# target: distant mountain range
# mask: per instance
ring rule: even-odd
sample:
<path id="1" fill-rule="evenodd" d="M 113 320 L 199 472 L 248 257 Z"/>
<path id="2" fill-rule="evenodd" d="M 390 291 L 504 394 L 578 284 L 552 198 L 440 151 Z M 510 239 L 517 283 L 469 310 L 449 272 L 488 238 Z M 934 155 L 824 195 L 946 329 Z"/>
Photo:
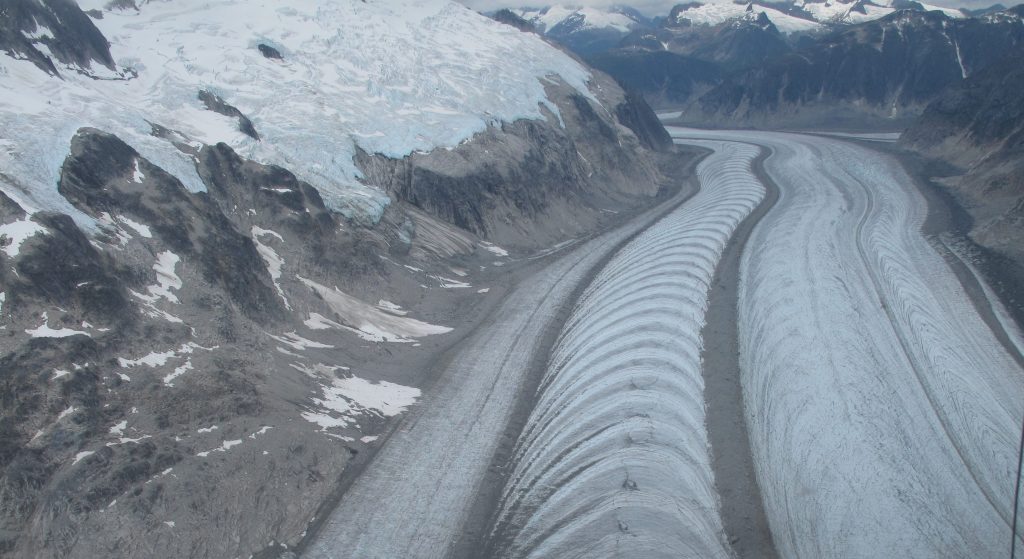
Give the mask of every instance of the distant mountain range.
<path id="1" fill-rule="evenodd" d="M 553 7 L 509 11 L 527 26 L 584 57 L 591 65 L 612 75 L 626 87 L 642 93 L 654 106 L 684 109 L 684 120 L 696 124 L 772 126 L 783 122 L 788 126 L 818 125 L 899 126 L 910 121 L 944 90 L 985 67 L 1024 42 L 1024 7 L 1004 8 L 1000 4 L 984 10 L 957 10 L 904 0 L 822 2 L 685 3 L 674 6 L 666 16 L 649 19 L 631 9 L 619 7 L 606 10 Z"/>
<path id="2" fill-rule="evenodd" d="M 654 21 L 632 8 L 623 6 L 604 8 L 551 6 L 542 8 L 524 8 L 509 11 L 531 24 L 535 31 L 565 45 L 577 53 L 584 54 L 594 53 L 613 48 L 626 36 L 636 31 L 648 29 L 654 27 Z"/>

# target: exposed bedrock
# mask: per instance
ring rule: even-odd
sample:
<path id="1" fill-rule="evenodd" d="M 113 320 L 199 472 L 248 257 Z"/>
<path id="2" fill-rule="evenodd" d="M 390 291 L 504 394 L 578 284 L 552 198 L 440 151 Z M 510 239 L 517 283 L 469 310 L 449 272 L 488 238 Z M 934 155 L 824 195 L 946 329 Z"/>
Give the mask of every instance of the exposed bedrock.
<path id="1" fill-rule="evenodd" d="M 663 180 L 658 170 L 656 156 L 647 149 L 669 150 L 664 130 L 642 98 L 626 94 L 608 77 L 596 73 L 591 88 L 601 102 L 600 106 L 564 84 L 548 85 L 548 93 L 559 109 L 557 116 L 549 112 L 546 120 L 523 120 L 490 128 L 451 150 L 441 150 L 395 159 L 361 152 L 356 158 L 369 184 L 381 187 L 392 196 L 449 223 L 501 244 L 526 248 L 545 246 L 592 231 L 609 212 L 638 209 L 651 203 Z"/>

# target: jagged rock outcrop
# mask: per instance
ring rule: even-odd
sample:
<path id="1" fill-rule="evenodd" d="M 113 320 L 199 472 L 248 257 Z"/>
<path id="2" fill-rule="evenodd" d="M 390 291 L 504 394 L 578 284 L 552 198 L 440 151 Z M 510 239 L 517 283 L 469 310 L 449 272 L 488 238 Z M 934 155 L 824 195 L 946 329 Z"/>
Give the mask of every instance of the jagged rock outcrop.
<path id="1" fill-rule="evenodd" d="M 115 68 L 106 38 L 73 0 L 7 0 L 0 12 L 0 50 L 6 51 L 10 55 L 27 59 L 41 69 L 55 75 L 60 74 L 57 64 L 70 65 L 84 71 L 90 70 L 94 62 L 112 72 Z"/>
<path id="2" fill-rule="evenodd" d="M 524 248 L 541 246 L 583 234 L 601 221 L 602 214 L 613 208 L 638 208 L 657 193 L 658 173 L 653 159 L 644 152 L 649 149 L 664 151 L 671 145 L 670 139 L 643 98 L 623 93 L 611 79 L 597 75 L 593 87 L 603 98 L 598 106 L 563 84 L 547 88 L 560 113 L 550 115 L 546 121 L 521 121 L 492 128 L 452 151 L 410 156 L 399 160 L 364 153 L 357 159 L 368 183 L 382 188 L 398 200 L 405 201 L 435 217 L 503 245 Z"/>

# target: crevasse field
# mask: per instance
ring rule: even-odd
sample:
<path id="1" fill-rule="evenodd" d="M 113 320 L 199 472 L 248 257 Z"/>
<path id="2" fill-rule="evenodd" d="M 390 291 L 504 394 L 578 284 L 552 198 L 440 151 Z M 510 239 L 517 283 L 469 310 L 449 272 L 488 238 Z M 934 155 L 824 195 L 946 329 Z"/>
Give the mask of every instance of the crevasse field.
<path id="1" fill-rule="evenodd" d="M 394 157 L 460 144 L 492 123 L 544 117 L 544 111 L 559 112 L 544 94 L 545 80 L 556 75 L 589 98 L 589 72 L 576 61 L 517 31 L 443 0 L 390 0 L 383 3 L 296 1 L 283 8 L 276 2 L 182 0 L 147 4 L 145 10 L 112 10 L 94 22 L 110 41 L 117 72 L 95 64 L 88 75 L 61 67 L 61 78 L 46 75 L 28 61 L 3 58 L 0 73 L 13 88 L 0 97 L 0 125 L 9 139 L 0 150 L 0 164 L 8 175 L 19 178 L 19 203 L 31 209 L 67 212 L 86 227 L 92 221 L 56 193 L 55 185 L 70 139 L 80 127 L 94 127 L 119 136 L 150 161 L 174 175 L 191 191 L 205 190 L 188 155 L 173 147 L 171 139 L 195 146 L 225 142 L 246 158 L 283 166 L 318 189 L 328 206 L 349 216 L 374 223 L 389 202 L 384 192 L 361 184 L 353 159 L 357 149 Z M 239 131 L 235 119 L 206 110 L 197 95 L 202 90 L 212 92 L 250 118 L 262 141 L 257 141 Z M 266 58 L 254 47 L 262 43 L 281 51 L 284 60 Z M 151 135 L 152 123 L 174 130 L 176 138 L 160 139 Z M 82 9 L 100 8 L 106 1 L 82 0 Z M 44 135 L 32 133 L 40 129 L 54 131 Z M 479 34 L 494 40 L 476 41 Z"/>

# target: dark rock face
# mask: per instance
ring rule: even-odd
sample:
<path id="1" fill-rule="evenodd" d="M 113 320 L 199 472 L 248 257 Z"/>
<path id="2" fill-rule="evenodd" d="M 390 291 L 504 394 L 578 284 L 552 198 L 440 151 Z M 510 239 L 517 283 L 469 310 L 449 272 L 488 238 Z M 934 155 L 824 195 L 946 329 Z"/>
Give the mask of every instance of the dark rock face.
<path id="1" fill-rule="evenodd" d="M 6 0 L 0 8 L 0 48 L 11 55 L 28 59 L 41 69 L 54 75 L 59 74 L 54 61 L 37 49 L 35 44 L 45 45 L 54 56 L 57 62 L 87 70 L 95 62 L 111 70 L 115 69 L 107 40 L 73 0 Z"/>
<path id="2" fill-rule="evenodd" d="M 125 286 L 113 273 L 118 268 L 110 258 L 96 250 L 81 231 L 68 216 L 60 214 L 42 214 L 35 217 L 52 233 L 35 240 L 34 249 L 17 261 L 18 278 L 10 283 L 9 296 L 12 302 L 23 297 L 48 301 L 83 316 L 88 316 L 110 323 L 120 323 L 131 320 L 130 307 Z"/>
<path id="3" fill-rule="evenodd" d="M 901 137 L 901 143 L 910 149 L 956 164 L 964 170 L 964 175 L 943 181 L 975 219 L 971 237 L 981 245 L 994 250 L 1020 263 L 1024 263 L 1024 248 L 1019 243 L 1024 234 L 1024 95 L 1024 50 L 1018 49 L 948 91 L 928 105 L 921 117 L 914 122 Z"/>
<path id="4" fill-rule="evenodd" d="M 261 43 L 257 45 L 258 49 L 263 56 L 269 59 L 274 59 L 283 60 L 283 56 L 278 50 L 271 46 Z"/>
<path id="5" fill-rule="evenodd" d="M 251 239 L 237 231 L 208 195 L 201 193 L 189 193 L 178 180 L 161 169 L 146 162 L 129 146 L 114 136 L 94 130 L 84 129 L 72 141 L 71 152 L 62 169 L 59 192 L 81 209 L 91 214 L 126 214 L 147 223 L 177 253 L 193 257 L 201 264 L 205 279 L 211 283 L 222 286 L 241 311 L 250 316 L 266 319 L 281 315 L 283 310 L 269 285 L 271 281 Z M 136 164 L 145 176 L 143 182 L 148 188 L 138 188 L 130 179 Z"/>
<path id="6" fill-rule="evenodd" d="M 516 28 L 524 32 L 536 32 L 534 25 L 508 9 L 502 9 L 493 13 L 490 17 L 494 20 Z"/>
<path id="7" fill-rule="evenodd" d="M 198 95 L 199 100 L 203 102 L 207 109 L 238 120 L 238 130 L 256 140 L 261 139 L 251 121 L 240 111 L 235 107 L 227 103 L 218 96 L 206 90 L 201 90 Z"/>
<path id="8" fill-rule="evenodd" d="M 817 41 L 814 45 L 769 61 L 763 66 L 729 78 L 700 98 L 698 105 L 703 118 L 717 122 L 771 122 L 775 119 L 793 119 L 795 113 L 844 109 L 881 118 L 912 117 L 947 87 L 991 63 L 1001 54 L 1024 42 L 1024 25 L 1016 12 L 1005 12 L 1003 17 L 955 20 L 939 12 L 900 11 L 879 20 L 853 26 Z"/>
<path id="9" fill-rule="evenodd" d="M 658 106 L 678 107 L 688 103 L 721 82 L 724 76 L 762 65 L 765 61 L 791 52 L 792 48 L 787 40 L 763 13 L 755 16 L 750 11 L 747 16 L 730 20 L 716 26 L 692 25 L 688 19 L 679 17 L 690 5 L 678 5 L 660 27 L 637 31 L 624 38 L 616 49 L 610 49 L 588 57 L 588 62 L 612 75 L 625 87 L 642 93 Z"/>
<path id="10" fill-rule="evenodd" d="M 99 230 L 85 232 L 67 215 L 36 213 L 32 218 L 42 231 L 22 241 L 13 256 L 0 251 L 0 287 L 4 329 L 0 341 L 0 554 L 23 557 L 233 556 L 241 546 L 248 554 L 275 541 L 296 541 L 356 450 L 344 444 L 328 444 L 298 416 L 321 382 L 289 366 L 297 358 L 281 353 L 265 332 L 300 329 L 307 308 L 329 313 L 310 290 L 291 289 L 287 299 L 298 314 L 288 313 L 253 239 L 284 252 L 290 269 L 328 285 L 376 285 L 383 276 L 379 255 L 402 243 L 395 220 L 387 216 L 374 234 L 343 226 L 324 207 L 317 192 L 285 170 L 244 160 L 225 145 L 206 146 L 196 152 L 196 169 L 209 191 L 193 193 L 115 136 L 85 128 L 76 135 L 62 169 L 59 191 L 82 212 L 97 219 Z M 207 461 L 203 457 L 229 439 L 254 445 L 249 452 Z M 26 213 L 9 197 L 0 195 L 0 223 L 25 219 Z M 148 286 L 171 278 L 171 300 L 156 306 Z M 253 464 L 254 449 L 266 445 L 280 455 Z M 41 325 L 63 334 L 24 335 Z M 179 539 L 170 531 L 175 521 L 191 535 Z M 146 364 L 124 361 L 148 355 L 165 355 Z M 170 251 L 179 259 L 168 266 L 158 258 Z M 188 380 L 170 380 L 183 373 Z"/>
<path id="11" fill-rule="evenodd" d="M 649 108 L 636 97 L 624 96 L 605 105 L 619 107 L 617 116 L 599 114 L 589 101 L 566 86 L 558 86 L 559 117 L 552 115 L 545 121 L 520 121 L 487 131 L 450 152 L 440 152 L 426 156 L 414 155 L 398 160 L 363 153 L 356 159 L 370 183 L 439 219 L 501 244 L 524 248 L 544 246 L 591 229 L 600 217 L 601 209 L 616 206 L 635 209 L 657 193 L 657 189 L 634 190 L 637 183 L 652 185 L 659 181 L 652 160 L 643 153 L 643 145 L 664 145 L 667 134 Z M 606 89 L 615 91 L 614 84 L 608 83 Z"/>
<path id="12" fill-rule="evenodd" d="M 619 122 L 633 131 L 641 141 L 644 146 L 655 151 L 667 151 L 673 144 L 671 137 L 648 104 L 641 95 L 631 92 L 627 92 L 625 101 L 617 106 L 616 113 Z"/>
<path id="13" fill-rule="evenodd" d="M 680 21 L 670 16 L 660 28 L 634 33 L 624 39 L 619 46 L 624 49 L 636 49 L 656 51 L 666 51 L 715 64 L 722 72 L 731 72 L 754 67 L 773 57 L 779 56 L 792 50 L 786 39 L 763 12 L 755 16 L 749 10 L 746 17 L 736 18 L 715 26 L 691 25 L 685 17 Z M 675 12 L 686 6 L 677 6 Z"/>
<path id="14" fill-rule="evenodd" d="M 720 81 L 721 70 L 717 64 L 665 51 L 655 51 L 636 49 L 621 49 L 591 56 L 587 58 L 588 63 L 613 77 L 626 88 L 640 92 L 656 106 L 678 106 L 708 90 Z"/>

